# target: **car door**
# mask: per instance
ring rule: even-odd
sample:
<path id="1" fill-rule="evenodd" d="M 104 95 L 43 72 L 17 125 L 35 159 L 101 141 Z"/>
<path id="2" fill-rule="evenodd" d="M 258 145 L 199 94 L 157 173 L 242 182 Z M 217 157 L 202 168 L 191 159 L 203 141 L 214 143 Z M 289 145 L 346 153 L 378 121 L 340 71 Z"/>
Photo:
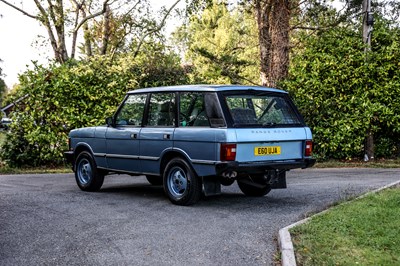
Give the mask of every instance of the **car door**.
<path id="1" fill-rule="evenodd" d="M 140 146 L 140 133 L 142 128 L 143 116 L 146 103 L 147 94 L 132 94 L 127 96 L 125 100 L 114 117 L 114 125 L 107 128 L 106 137 L 106 160 L 109 169 L 125 172 L 136 173 L 140 173 L 141 170 L 139 158 Z"/>
<path id="2" fill-rule="evenodd" d="M 163 152 L 169 149 L 172 149 L 173 145 L 174 132 L 176 123 L 176 107 L 175 92 L 164 92 L 160 93 L 152 93 L 150 97 L 148 109 L 147 121 L 140 133 L 140 160 L 143 174 L 151 174 L 158 175 L 160 172 L 159 168 L 160 164 L 160 158 Z"/>

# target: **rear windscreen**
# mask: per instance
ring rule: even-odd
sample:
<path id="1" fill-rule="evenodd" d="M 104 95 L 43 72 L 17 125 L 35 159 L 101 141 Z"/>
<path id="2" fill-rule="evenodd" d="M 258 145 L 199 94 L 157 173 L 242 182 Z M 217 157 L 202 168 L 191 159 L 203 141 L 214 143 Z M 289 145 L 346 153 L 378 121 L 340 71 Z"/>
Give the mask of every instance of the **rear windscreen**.
<path id="1" fill-rule="evenodd" d="M 268 94 L 264 95 L 239 94 L 235 95 L 226 95 L 225 98 L 230 114 L 231 114 L 234 125 L 243 125 L 267 127 L 284 126 L 290 126 L 301 125 L 302 122 L 296 112 L 296 111 L 289 102 L 289 98 L 284 95 L 272 95 Z"/>

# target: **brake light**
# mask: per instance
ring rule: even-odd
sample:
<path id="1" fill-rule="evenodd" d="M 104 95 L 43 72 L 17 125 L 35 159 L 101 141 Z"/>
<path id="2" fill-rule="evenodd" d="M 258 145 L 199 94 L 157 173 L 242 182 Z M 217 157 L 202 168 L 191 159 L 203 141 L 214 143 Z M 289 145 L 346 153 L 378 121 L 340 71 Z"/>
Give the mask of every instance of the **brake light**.
<path id="1" fill-rule="evenodd" d="M 71 144 L 71 138 L 68 138 L 68 150 L 71 151 L 73 150 Z"/>
<path id="2" fill-rule="evenodd" d="M 307 140 L 305 143 L 305 156 L 312 156 L 313 142 L 311 140 Z"/>
<path id="3" fill-rule="evenodd" d="M 223 161 L 234 161 L 236 157 L 236 144 L 232 144 L 222 143 L 220 149 L 220 160 Z"/>

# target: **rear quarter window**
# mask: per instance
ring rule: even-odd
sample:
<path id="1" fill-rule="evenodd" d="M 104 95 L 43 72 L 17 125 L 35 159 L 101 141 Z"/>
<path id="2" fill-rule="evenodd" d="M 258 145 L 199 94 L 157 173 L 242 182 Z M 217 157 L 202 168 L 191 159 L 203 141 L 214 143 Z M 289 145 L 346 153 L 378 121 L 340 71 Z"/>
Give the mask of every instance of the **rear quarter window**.
<path id="1" fill-rule="evenodd" d="M 183 127 L 225 127 L 226 125 L 218 97 L 216 93 L 202 92 L 180 92 L 179 125 Z"/>

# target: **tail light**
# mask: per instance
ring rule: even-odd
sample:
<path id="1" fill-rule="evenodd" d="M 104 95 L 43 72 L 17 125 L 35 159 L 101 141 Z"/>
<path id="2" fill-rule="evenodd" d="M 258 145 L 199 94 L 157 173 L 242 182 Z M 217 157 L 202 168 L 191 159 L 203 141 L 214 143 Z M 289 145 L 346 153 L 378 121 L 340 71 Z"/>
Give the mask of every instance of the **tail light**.
<path id="1" fill-rule="evenodd" d="M 307 140 L 305 143 L 305 156 L 310 157 L 308 156 L 312 156 L 313 142 L 311 140 Z"/>
<path id="2" fill-rule="evenodd" d="M 71 138 L 68 138 L 68 150 L 71 151 L 73 150 L 71 144 Z"/>
<path id="3" fill-rule="evenodd" d="M 222 143 L 220 149 L 220 160 L 223 161 L 234 161 L 236 157 L 236 144 L 234 144 Z"/>

